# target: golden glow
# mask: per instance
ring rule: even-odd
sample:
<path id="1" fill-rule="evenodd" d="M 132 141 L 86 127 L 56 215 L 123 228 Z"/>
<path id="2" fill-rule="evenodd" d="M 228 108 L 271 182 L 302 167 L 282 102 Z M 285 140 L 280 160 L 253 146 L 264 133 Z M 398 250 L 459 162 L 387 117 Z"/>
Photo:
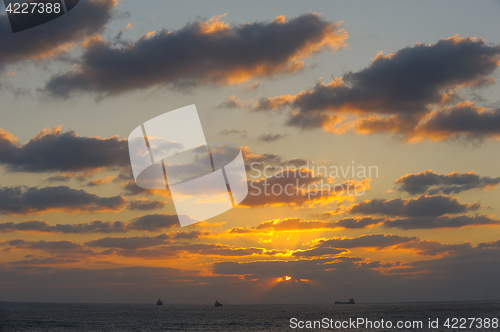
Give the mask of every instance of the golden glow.
<path id="1" fill-rule="evenodd" d="M 279 282 L 290 281 L 292 280 L 292 277 L 287 275 L 279 278 L 278 279 L 277 281 Z"/>
<path id="2" fill-rule="evenodd" d="M 226 30 L 229 30 L 230 28 L 228 24 L 221 20 L 219 20 L 227 15 L 227 13 L 223 13 L 225 14 L 213 16 L 210 20 L 209 20 L 200 24 L 200 27 L 201 33 L 206 34 L 210 34 L 215 33 Z"/>

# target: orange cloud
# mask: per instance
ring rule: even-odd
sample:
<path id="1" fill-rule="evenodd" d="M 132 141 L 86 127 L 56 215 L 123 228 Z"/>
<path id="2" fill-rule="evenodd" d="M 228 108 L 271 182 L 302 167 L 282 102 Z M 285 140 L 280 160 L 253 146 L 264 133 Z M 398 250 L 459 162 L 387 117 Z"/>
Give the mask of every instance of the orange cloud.
<path id="1" fill-rule="evenodd" d="M 115 180 L 115 176 L 108 176 L 103 178 L 92 180 L 88 183 L 88 185 L 93 186 L 97 186 L 110 183 L 114 178 Z"/>
<path id="2" fill-rule="evenodd" d="M 212 18 L 207 21 L 203 22 L 200 23 L 200 32 L 204 34 L 212 34 L 230 29 L 230 26 L 226 23 L 224 21 L 220 20 L 221 18 L 226 17 L 227 13 L 223 13 L 225 14 L 213 16 Z"/>

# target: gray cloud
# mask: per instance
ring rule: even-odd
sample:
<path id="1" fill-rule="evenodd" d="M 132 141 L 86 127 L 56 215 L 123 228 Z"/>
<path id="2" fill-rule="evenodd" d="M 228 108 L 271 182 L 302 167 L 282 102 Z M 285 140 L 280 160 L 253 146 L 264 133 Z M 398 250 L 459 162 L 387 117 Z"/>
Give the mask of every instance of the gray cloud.
<path id="1" fill-rule="evenodd" d="M 379 224 L 384 221 L 384 218 L 379 218 L 366 217 L 362 218 L 344 218 L 334 223 L 339 227 L 342 227 L 348 229 L 359 229 Z"/>
<path id="2" fill-rule="evenodd" d="M 169 228 L 178 227 L 179 223 L 177 215 L 173 215 L 157 213 L 155 214 L 150 214 L 141 216 L 134 219 L 129 223 L 128 228 L 132 230 L 157 231 Z"/>
<path id="3" fill-rule="evenodd" d="M 240 99 L 233 95 L 232 95 L 223 102 L 216 106 L 216 109 L 232 109 L 241 108 L 245 107 L 247 103 L 244 102 Z"/>
<path id="4" fill-rule="evenodd" d="M 95 254 L 92 250 L 84 249 L 81 244 L 66 240 L 50 241 L 40 240 L 42 241 L 30 241 L 19 239 L 10 240 L 0 244 L 0 245 L 7 246 L 5 250 L 9 251 L 13 249 L 18 250 L 24 250 L 28 249 L 33 250 L 41 250 L 53 254 L 57 258 L 73 257 L 78 256 L 89 257 Z"/>
<path id="5" fill-rule="evenodd" d="M 90 241 L 85 243 L 86 246 L 91 247 L 108 248 L 131 249 L 135 249 L 151 247 L 166 244 L 171 243 L 171 237 L 167 234 L 161 234 L 154 237 L 147 236 L 125 237 L 108 237 Z"/>
<path id="6" fill-rule="evenodd" d="M 161 85 L 183 87 L 206 83 L 226 84 L 239 83 L 249 78 L 297 71 L 303 64 L 296 59 L 317 52 L 325 48 L 336 48 L 342 46 L 347 35 L 334 24 L 324 20 L 317 15 L 309 13 L 287 21 L 260 22 L 230 26 L 216 27 L 220 21 L 213 19 L 209 22 L 195 21 L 178 30 L 170 31 L 162 30 L 118 48 L 101 40 L 96 40 L 88 45 L 82 57 L 80 69 L 53 76 L 46 84 L 44 90 L 54 96 L 65 98 L 78 91 L 106 94 L 116 94 L 127 91 Z"/>
<path id="7" fill-rule="evenodd" d="M 427 135 L 432 138 L 439 139 L 461 137 L 476 140 L 480 140 L 491 137 L 498 137 L 500 134 L 500 109 L 492 110 L 483 109 L 469 102 L 464 102 L 450 108 L 441 110 L 435 112 L 418 126 L 416 130 L 421 133 L 422 136 Z"/>
<path id="8" fill-rule="evenodd" d="M 132 201 L 128 204 L 128 209 L 133 210 L 148 210 L 159 209 L 163 207 L 167 204 L 165 201 L 155 200 L 140 199 L 136 199 Z"/>
<path id="9" fill-rule="evenodd" d="M 137 195 L 145 194 L 146 195 L 151 195 L 155 192 L 153 190 L 145 189 L 142 188 L 138 186 L 134 180 L 131 180 L 126 182 L 121 186 L 123 187 L 124 195 L 130 196 Z"/>
<path id="10" fill-rule="evenodd" d="M 432 45 L 418 44 L 412 47 L 403 48 L 388 56 L 378 55 L 369 66 L 359 72 L 349 72 L 328 84 L 318 83 L 312 88 L 293 96 L 288 95 L 271 98 L 262 98 L 255 106 L 255 110 L 273 110 L 289 107 L 295 110 L 287 124 L 305 129 L 318 127 L 322 127 L 326 130 L 332 130 L 331 125 L 337 122 L 339 113 L 355 114 L 361 117 L 356 126 L 357 130 L 365 133 L 381 131 L 406 134 L 410 137 L 419 134 L 414 132 L 416 126 L 430 111 L 430 105 L 440 105 L 444 100 L 453 101 L 450 97 L 459 89 L 466 87 L 480 87 L 494 82 L 488 77 L 498 66 L 500 55 L 500 45 L 491 46 L 481 39 L 454 37 L 440 40 Z M 465 130 L 459 126 L 465 126 L 471 131 L 496 130 L 494 124 L 486 122 L 490 119 L 496 119 L 496 113 L 476 114 L 469 114 L 469 119 L 475 120 L 467 124 L 464 120 L 465 111 L 460 114 L 455 111 L 454 120 L 451 124 L 446 120 L 451 120 L 449 113 L 440 113 L 426 125 L 427 130 L 455 130 L 459 132 Z M 480 128 L 482 124 L 486 124 L 485 128 Z"/>
<path id="11" fill-rule="evenodd" d="M 5 165 L 10 172 L 68 172 L 91 171 L 105 167 L 114 168 L 131 165 L 126 140 L 120 140 L 116 137 L 109 138 L 87 137 L 78 136 L 74 131 L 61 132 L 60 126 L 52 129 L 43 131 L 23 145 L 20 145 L 10 133 L 0 130 L 0 164 Z"/>
<path id="12" fill-rule="evenodd" d="M 297 257 L 316 257 L 325 256 L 338 255 L 347 252 L 347 250 L 328 247 L 317 247 L 313 248 L 304 250 L 298 250 L 294 252 L 293 252 L 292 256 Z"/>
<path id="13" fill-rule="evenodd" d="M 454 214 L 477 210 L 482 206 L 478 203 L 470 204 L 460 203 L 457 198 L 446 196 L 431 196 L 421 195 L 420 197 L 408 199 L 395 198 L 390 200 L 380 199 L 374 199 L 370 201 L 364 201 L 358 204 L 351 205 L 349 209 L 349 213 L 374 214 L 378 214 L 390 216 L 426 217 L 434 216 L 439 216 L 447 214 Z"/>
<path id="14" fill-rule="evenodd" d="M 94 220 L 89 223 L 67 224 L 50 225 L 47 221 L 31 220 L 19 223 L 9 222 L 0 223 L 0 232 L 32 231 L 39 232 L 56 233 L 75 234 L 98 233 L 122 233 L 128 231 L 126 223 L 120 221 L 108 222 L 104 222 L 100 220 Z"/>
<path id="15" fill-rule="evenodd" d="M 319 247 L 341 248 L 347 248 L 345 249 L 356 248 L 372 248 L 381 249 L 398 245 L 412 241 L 418 240 L 417 236 L 412 238 L 404 236 L 380 234 L 372 234 L 370 235 L 363 235 L 358 237 L 352 238 L 335 238 L 319 241 Z"/>
<path id="16" fill-rule="evenodd" d="M 493 219 L 488 216 L 484 215 L 472 216 L 463 215 L 459 216 L 447 216 L 431 217 L 409 218 L 384 221 L 384 227 L 391 228 L 397 228 L 405 230 L 414 229 L 426 229 L 449 228 L 458 228 L 470 226 L 500 225 L 500 220 Z"/>
<path id="17" fill-rule="evenodd" d="M 257 138 L 259 141 L 268 142 L 272 142 L 285 138 L 289 136 L 289 134 L 264 134 L 262 135 L 261 135 Z"/>
<path id="18" fill-rule="evenodd" d="M 66 258 L 56 258 L 51 257 L 47 258 L 35 258 L 24 260 L 14 261 L 6 263 L 13 266 L 42 265 L 65 264 L 69 264 L 76 263 L 80 262 L 80 261 L 76 259 Z"/>
<path id="19" fill-rule="evenodd" d="M 500 177 L 493 178 L 489 177 L 481 177 L 473 172 L 461 173 L 455 172 L 447 174 L 439 174 L 431 170 L 427 170 L 419 173 L 409 174 L 399 178 L 395 182 L 399 191 L 403 191 L 412 194 L 412 195 L 426 193 L 432 195 L 440 193 L 447 194 L 457 194 L 463 191 L 474 189 L 486 189 L 490 187 L 496 187 L 500 182 Z"/>
<path id="20" fill-rule="evenodd" d="M 415 251 L 416 255 L 429 256 L 434 256 L 447 253 L 455 253 L 470 249 L 471 245 L 469 243 L 457 244 L 447 244 L 436 241 L 422 240 L 417 237 L 410 237 L 387 234 L 369 234 L 351 238 L 344 238 L 338 237 L 319 240 L 316 245 L 310 248 L 296 250 L 297 256 L 308 256 L 306 257 L 329 255 L 335 255 L 346 252 L 350 249 L 357 248 L 382 250 L 389 247 L 393 250 L 408 250 Z"/>
<path id="21" fill-rule="evenodd" d="M 42 213 L 52 211 L 58 211 L 68 213 L 84 213 L 114 211 L 119 211 L 124 209 L 127 201 L 123 196 L 101 197 L 82 190 L 73 189 L 66 186 L 48 187 L 37 187 L 17 186 L 15 187 L 4 187 L 0 188 L 0 214 L 31 214 Z"/>
<path id="22" fill-rule="evenodd" d="M 47 221 L 31 220 L 17 223 L 11 222 L 6 222 L 0 223 L 0 233 L 29 231 L 38 232 L 76 234 L 99 233 L 124 233 L 130 231 L 142 231 L 155 232 L 177 227 L 179 227 L 178 216 L 164 213 L 151 214 L 143 215 L 133 219 L 128 222 L 116 221 L 110 221 L 106 222 L 99 220 L 94 220 L 89 223 L 63 224 L 50 225 Z M 184 233 L 178 233 L 176 238 L 181 239 Z"/>
<path id="23" fill-rule="evenodd" d="M 364 217 L 344 218 L 337 221 L 320 221 L 314 220 L 310 221 L 297 218 L 287 218 L 280 220 L 272 220 L 264 222 L 253 228 L 232 228 L 230 232 L 236 234 L 241 234 L 265 232 L 270 230 L 275 231 L 279 231 L 337 229 L 361 229 L 377 225 L 381 225 L 385 228 L 397 228 L 405 230 L 414 229 L 460 228 L 470 226 L 477 226 L 500 225 L 500 220 L 493 219 L 489 216 L 485 215 L 467 216 L 468 215 L 452 216 L 444 216 L 434 217 L 415 217 L 395 219 Z"/>
<path id="24" fill-rule="evenodd" d="M 239 130 L 235 129 L 227 130 L 228 129 L 220 131 L 220 134 L 225 135 L 234 134 L 238 134 L 242 136 L 243 137 L 247 135 L 247 130 Z"/>

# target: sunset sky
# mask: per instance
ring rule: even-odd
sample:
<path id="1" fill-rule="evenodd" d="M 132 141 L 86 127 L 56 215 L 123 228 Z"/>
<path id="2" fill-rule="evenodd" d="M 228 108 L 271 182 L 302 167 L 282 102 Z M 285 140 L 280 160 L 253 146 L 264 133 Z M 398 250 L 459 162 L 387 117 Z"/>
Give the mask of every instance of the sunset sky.
<path id="1" fill-rule="evenodd" d="M 499 229 L 500 139 L 500 36 L 498 32 L 499 2 L 443 1 L 439 2 L 225 1 L 180 1 L 82 0 L 72 11 L 49 23 L 13 34 L 2 6 L 0 18 L 0 301 L 153 302 L 160 298 L 166 303 L 284 303 L 322 303 L 355 298 L 357 302 L 480 300 L 500 300 L 500 234 Z M 233 142 L 242 148 L 250 186 L 250 194 L 238 207 L 200 223 L 181 228 L 169 191 L 140 189 L 132 177 L 127 138 L 134 128 L 157 115 L 195 103 L 208 142 Z M 300 172 L 311 175 L 300 183 L 361 184 L 366 190 L 363 195 L 263 195 L 254 191 L 265 182 L 295 185 Z M 333 177 L 318 168 L 340 171 Z M 357 174 L 364 167 L 367 175 Z"/>

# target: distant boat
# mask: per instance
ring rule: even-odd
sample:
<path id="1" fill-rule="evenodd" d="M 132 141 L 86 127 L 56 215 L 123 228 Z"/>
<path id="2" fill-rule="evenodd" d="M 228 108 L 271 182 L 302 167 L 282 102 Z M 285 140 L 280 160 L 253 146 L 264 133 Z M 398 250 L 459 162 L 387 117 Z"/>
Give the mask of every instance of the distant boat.
<path id="1" fill-rule="evenodd" d="M 220 307 L 224 305 L 217 300 L 215 303 L 215 307 Z"/>
<path id="2" fill-rule="evenodd" d="M 162 303 L 161 299 L 159 299 L 156 304 L 157 305 L 163 305 L 163 301 Z"/>
<path id="3" fill-rule="evenodd" d="M 352 298 L 347 302 L 335 301 L 335 304 L 355 304 L 355 302 L 353 298 Z"/>

